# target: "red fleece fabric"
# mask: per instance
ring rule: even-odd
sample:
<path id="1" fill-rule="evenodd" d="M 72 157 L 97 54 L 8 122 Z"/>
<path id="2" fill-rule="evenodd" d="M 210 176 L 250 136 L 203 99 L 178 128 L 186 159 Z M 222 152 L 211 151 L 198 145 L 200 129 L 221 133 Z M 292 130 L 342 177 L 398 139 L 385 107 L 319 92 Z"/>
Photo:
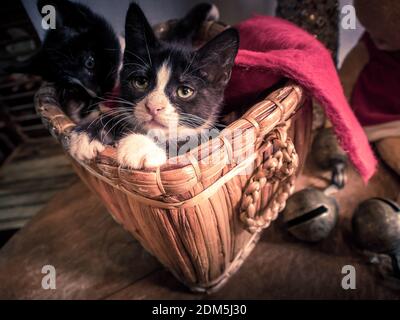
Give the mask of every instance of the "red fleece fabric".
<path id="1" fill-rule="evenodd" d="M 379 50 L 372 41 L 368 33 L 364 33 L 360 41 L 365 44 L 369 54 L 369 61 L 362 71 L 354 88 L 351 100 L 351 104 L 356 115 L 360 122 L 364 126 L 368 126 L 400 120 L 400 101 L 399 97 L 400 83 L 400 51 L 390 52 Z"/>
<path id="2" fill-rule="evenodd" d="M 236 26 L 240 34 L 240 49 L 236 59 L 231 80 L 226 92 L 226 99 L 228 106 L 232 102 L 238 103 L 257 96 L 267 88 L 284 78 L 292 79 L 306 89 L 323 107 L 333 126 L 341 146 L 348 154 L 355 167 L 366 182 L 374 174 L 377 162 L 364 132 L 348 103 L 346 99 L 332 59 L 328 50 L 310 34 L 289 22 L 275 17 L 263 16 L 256 16 L 243 22 Z"/>

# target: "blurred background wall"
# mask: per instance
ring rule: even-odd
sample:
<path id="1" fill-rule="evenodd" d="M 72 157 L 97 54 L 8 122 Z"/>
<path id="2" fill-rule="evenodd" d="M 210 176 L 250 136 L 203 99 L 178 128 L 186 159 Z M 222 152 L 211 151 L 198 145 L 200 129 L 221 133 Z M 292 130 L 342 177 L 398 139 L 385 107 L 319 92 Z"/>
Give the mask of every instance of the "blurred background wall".
<path id="1" fill-rule="evenodd" d="M 274 14 L 276 4 L 276 0 L 210 0 L 209 2 L 215 3 L 220 10 L 222 20 L 227 23 L 234 24 L 249 17 L 254 13 L 260 13 L 270 15 Z M 193 0 L 137 0 L 136 2 L 140 4 L 152 24 L 153 24 L 173 18 L 177 18 L 183 16 L 193 5 L 205 1 Z M 73 0 L 87 5 L 97 12 L 105 16 L 118 32 L 122 32 L 124 27 L 125 14 L 131 0 Z M 44 33 L 40 26 L 41 18 L 36 8 L 36 1 L 30 0 L 22 0 L 25 7 L 36 27 L 41 38 Z"/>
<path id="2" fill-rule="evenodd" d="M 221 15 L 221 20 L 229 24 L 233 24 L 250 17 L 254 14 L 259 14 L 274 15 L 276 6 L 276 0 L 209 0 L 219 7 Z M 173 18 L 180 17 L 195 4 L 202 1 L 196 0 L 138 0 L 137 2 L 140 4 L 150 20 L 153 24 Z M 123 33 L 125 14 L 131 0 L 75 0 L 87 5 L 97 12 L 105 16 L 114 27 L 118 33 Z M 354 46 L 364 29 L 357 22 L 357 26 L 355 30 L 345 30 L 339 27 L 340 35 L 340 47 L 338 56 L 340 65 L 348 51 Z M 23 3 L 41 39 L 44 35 L 44 31 L 41 27 L 41 18 L 36 9 L 36 1 L 30 0 L 22 0 Z M 340 7 L 352 3 L 352 0 L 340 0 Z"/>

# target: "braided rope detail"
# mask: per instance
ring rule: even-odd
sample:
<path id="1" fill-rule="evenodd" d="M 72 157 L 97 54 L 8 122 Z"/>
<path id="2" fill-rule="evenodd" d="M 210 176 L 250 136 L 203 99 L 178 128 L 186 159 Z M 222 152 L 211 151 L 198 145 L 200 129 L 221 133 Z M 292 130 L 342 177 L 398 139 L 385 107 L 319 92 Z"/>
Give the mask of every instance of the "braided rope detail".
<path id="1" fill-rule="evenodd" d="M 286 200 L 294 191 L 295 174 L 298 166 L 298 156 L 293 143 L 287 135 L 289 125 L 287 124 L 279 127 L 269 134 L 259 152 L 259 155 L 255 162 L 255 170 L 247 185 L 244 190 L 240 211 L 240 218 L 249 232 L 254 233 L 269 226 L 270 222 L 276 219 L 279 212 L 283 210 L 286 204 Z M 257 211 L 257 205 L 259 204 L 261 195 L 267 183 L 271 185 L 279 182 L 279 187 L 271 197 L 266 207 Z M 265 147 L 269 147 L 272 145 L 274 153 L 264 160 L 264 153 Z"/>

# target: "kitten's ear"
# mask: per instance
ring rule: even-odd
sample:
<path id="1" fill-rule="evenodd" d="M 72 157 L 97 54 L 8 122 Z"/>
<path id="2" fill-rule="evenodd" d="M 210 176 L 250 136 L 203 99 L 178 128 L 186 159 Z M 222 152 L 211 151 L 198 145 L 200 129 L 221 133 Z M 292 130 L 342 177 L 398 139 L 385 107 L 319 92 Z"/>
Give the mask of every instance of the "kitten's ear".
<path id="1" fill-rule="evenodd" d="M 218 35 L 207 43 L 196 52 L 199 60 L 201 71 L 209 80 L 211 82 L 219 86 L 222 88 L 226 86 L 230 79 L 231 72 L 239 46 L 239 35 L 237 29 L 229 28 Z"/>
<path id="2" fill-rule="evenodd" d="M 168 31 L 165 37 L 166 41 L 173 41 L 191 44 L 199 32 L 203 24 L 207 21 L 217 21 L 219 18 L 219 12 L 218 8 L 214 5 L 209 3 L 200 3 L 193 7 L 183 18 L 179 19 L 176 25 Z"/>
<path id="3" fill-rule="evenodd" d="M 128 51 L 135 52 L 140 51 L 146 48 L 154 47 L 158 44 L 158 40 L 157 40 L 152 28 L 140 7 L 134 2 L 130 4 L 127 14 L 125 26 L 125 33 L 126 47 Z"/>

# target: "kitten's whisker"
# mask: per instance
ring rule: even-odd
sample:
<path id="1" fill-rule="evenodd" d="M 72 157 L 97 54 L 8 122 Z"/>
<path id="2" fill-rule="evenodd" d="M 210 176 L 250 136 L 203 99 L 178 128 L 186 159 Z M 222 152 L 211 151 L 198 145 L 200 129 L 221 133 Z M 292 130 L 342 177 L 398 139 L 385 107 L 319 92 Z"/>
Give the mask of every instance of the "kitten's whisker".
<path id="1" fill-rule="evenodd" d="M 132 62 L 130 63 L 125 63 L 124 66 L 131 66 L 132 65 L 140 67 L 144 69 L 144 67 L 147 67 L 138 63 Z"/>
<path id="2" fill-rule="evenodd" d="M 211 62 L 206 62 L 208 63 L 205 63 L 192 70 L 190 70 L 192 71 L 188 73 L 188 75 L 192 75 L 194 72 L 199 70 L 209 65 L 210 63 Z"/>
<path id="3" fill-rule="evenodd" d="M 96 118 L 92 120 L 89 124 L 88 126 L 87 124 L 87 128 L 90 128 L 93 124 L 98 122 L 99 121 L 99 117 L 96 117 Z"/>
<path id="4" fill-rule="evenodd" d="M 144 30 L 143 29 L 144 40 L 145 38 L 146 49 L 148 57 L 150 64 L 151 68 L 152 66 L 152 62 L 150 54 L 148 45 L 147 40 L 147 38 Z"/>
<path id="5" fill-rule="evenodd" d="M 89 128 L 93 125 L 99 122 L 100 121 L 104 128 L 103 119 L 106 117 L 102 115 L 99 116 L 95 118 L 95 119 L 91 121 L 89 125 L 87 125 L 87 128 Z"/>
<path id="6" fill-rule="evenodd" d="M 120 116 L 124 114 L 122 112 L 121 114 L 113 115 L 112 117 L 110 116 L 106 117 L 108 116 L 100 116 L 99 119 L 103 128 L 106 128 L 109 122 L 110 123 L 112 120 L 116 120 L 115 119 L 120 117 Z M 106 118 L 108 118 L 108 121 L 104 124 L 103 120 Z"/>
<path id="7" fill-rule="evenodd" d="M 129 78 L 133 75 L 136 74 L 140 74 L 141 76 L 142 72 L 141 70 L 134 70 L 128 74 L 127 77 L 128 78 Z"/>
<path id="8" fill-rule="evenodd" d="M 139 56 L 132 52 L 126 49 L 125 48 L 125 52 L 132 55 L 141 61 L 143 64 L 149 68 L 150 68 L 150 65 Z"/>
<path id="9" fill-rule="evenodd" d="M 195 52 L 192 57 L 189 63 L 186 67 L 182 74 L 182 75 L 186 75 L 187 72 L 191 66 L 197 54 L 197 52 Z"/>
<path id="10" fill-rule="evenodd" d="M 119 71 L 119 65 L 118 67 L 112 68 L 109 72 L 105 78 L 106 79 L 110 79 L 108 78 L 115 74 Z"/>
<path id="11" fill-rule="evenodd" d="M 97 97 L 100 99 L 106 102 L 119 102 L 123 101 L 131 103 L 127 100 L 117 96 L 110 96 L 105 98 L 101 97 Z"/>
<path id="12" fill-rule="evenodd" d="M 213 116 L 209 117 L 208 119 L 204 119 L 200 117 L 195 115 L 182 112 L 181 113 L 181 119 L 185 120 L 200 121 L 204 122 L 209 122 L 215 117 Z M 215 121 L 211 121 L 213 122 L 213 126 L 218 127 L 224 128 L 227 126 L 223 124 Z"/>
<path id="13" fill-rule="evenodd" d="M 128 111 L 126 107 L 112 107 L 114 108 L 110 108 L 110 109 L 103 112 L 103 114 L 113 113 L 114 112 L 119 111 L 117 112 L 122 111 L 126 111 L 124 112 Z"/>
<path id="14" fill-rule="evenodd" d="M 113 102 L 117 103 L 126 104 L 134 107 L 135 106 L 132 102 L 120 100 L 109 100 L 105 99 L 103 102 Z M 113 109 L 117 107 L 112 107 L 112 109 Z"/>
<path id="15" fill-rule="evenodd" d="M 129 116 L 122 114 L 119 116 L 124 116 L 119 120 L 109 129 L 105 135 L 103 135 L 102 142 L 103 144 L 104 142 L 104 140 L 112 130 L 115 127 L 120 123 L 123 121 L 127 121 L 129 118 Z"/>

